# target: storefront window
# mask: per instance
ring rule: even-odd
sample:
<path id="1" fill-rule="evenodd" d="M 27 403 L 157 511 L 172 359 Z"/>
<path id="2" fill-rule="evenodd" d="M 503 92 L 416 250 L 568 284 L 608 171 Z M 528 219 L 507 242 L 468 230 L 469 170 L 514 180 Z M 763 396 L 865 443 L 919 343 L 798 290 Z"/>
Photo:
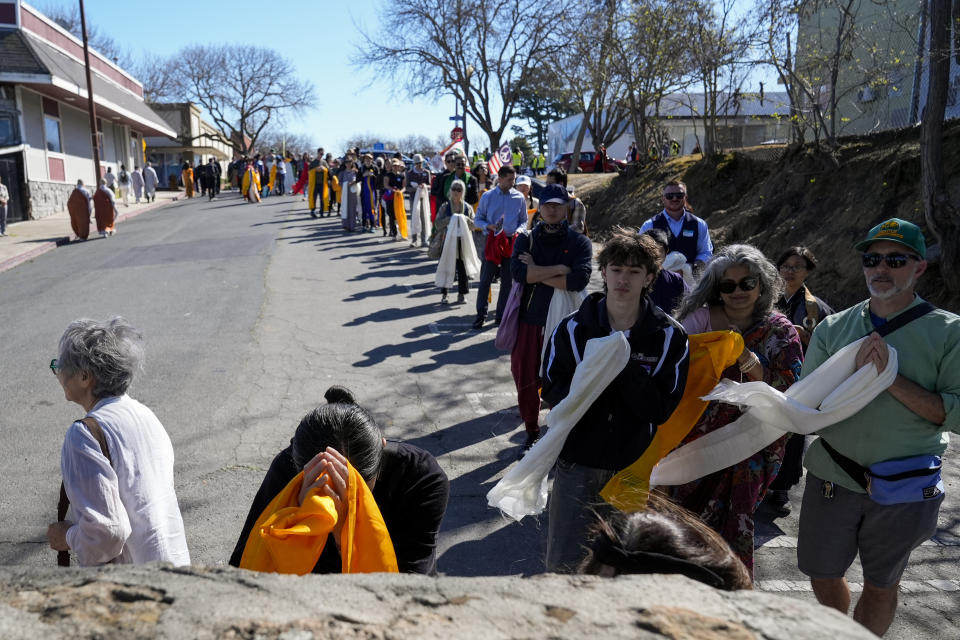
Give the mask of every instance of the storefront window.
<path id="1" fill-rule="evenodd" d="M 62 152 L 60 132 L 60 120 L 45 114 L 44 121 L 46 144 L 47 151 L 60 153 Z"/>

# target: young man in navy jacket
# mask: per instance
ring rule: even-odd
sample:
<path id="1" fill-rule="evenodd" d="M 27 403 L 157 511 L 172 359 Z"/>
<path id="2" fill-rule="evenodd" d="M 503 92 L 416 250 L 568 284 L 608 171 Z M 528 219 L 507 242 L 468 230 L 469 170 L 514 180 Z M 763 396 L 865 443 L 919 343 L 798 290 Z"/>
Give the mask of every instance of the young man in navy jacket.
<path id="1" fill-rule="evenodd" d="M 549 499 L 549 517 L 546 567 L 548 571 L 574 571 L 582 559 L 589 532 L 604 504 L 599 494 L 606 483 L 618 472 L 636 461 L 650 444 L 658 426 L 667 420 L 679 403 L 684 390 L 689 362 L 688 339 L 683 327 L 649 300 L 650 285 L 655 281 L 662 262 L 660 249 L 652 238 L 618 227 L 597 257 L 606 292 L 590 294 L 577 312 L 563 319 L 549 339 L 545 355 L 546 363 L 542 391 L 543 399 L 554 406 L 568 396 L 573 375 L 584 354 L 586 341 L 624 331 L 632 351 L 627 365 L 594 402 L 568 436 L 556 464 L 555 480 Z"/>

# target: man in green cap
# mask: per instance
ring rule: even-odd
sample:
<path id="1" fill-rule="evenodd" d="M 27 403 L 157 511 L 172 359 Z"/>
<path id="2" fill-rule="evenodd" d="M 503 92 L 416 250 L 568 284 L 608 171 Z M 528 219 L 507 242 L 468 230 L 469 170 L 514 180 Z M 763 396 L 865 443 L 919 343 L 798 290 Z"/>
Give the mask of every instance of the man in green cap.
<path id="1" fill-rule="evenodd" d="M 948 431 L 960 432 L 960 316 L 931 306 L 914 293 L 917 280 L 926 271 L 926 243 L 918 226 L 895 217 L 872 228 L 864 240 L 854 246 L 860 253 L 869 299 L 824 319 L 814 330 L 803 365 L 802 378 L 815 374 L 816 369 L 841 348 L 867 335 L 855 358 L 857 368 L 873 363 L 881 373 L 889 363 L 889 345 L 897 349 L 898 373 L 892 385 L 860 412 L 821 431 L 806 455 L 807 478 L 800 517 L 798 560 L 799 569 L 809 576 L 818 601 L 846 613 L 852 600 L 844 575 L 859 552 L 863 571 L 863 590 L 854 610 L 854 619 L 878 635 L 883 635 L 895 618 L 898 586 L 912 550 L 936 533 L 938 512 L 944 496 L 939 474 L 922 478 L 923 487 L 897 496 L 895 504 L 881 498 L 875 477 L 872 486 L 865 479 L 864 469 L 879 462 L 923 456 L 941 456 L 948 446 Z"/>

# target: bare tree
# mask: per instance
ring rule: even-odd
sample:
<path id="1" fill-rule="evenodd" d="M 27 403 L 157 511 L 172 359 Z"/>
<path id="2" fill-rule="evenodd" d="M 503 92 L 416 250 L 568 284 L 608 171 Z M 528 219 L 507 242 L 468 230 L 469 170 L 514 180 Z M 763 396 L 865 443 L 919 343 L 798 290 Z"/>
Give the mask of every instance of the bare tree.
<path id="1" fill-rule="evenodd" d="M 560 39 L 566 43 L 559 53 L 557 71 L 568 87 L 583 117 L 571 155 L 571 171 L 578 171 L 580 153 L 586 133 L 590 132 L 594 146 L 610 143 L 622 134 L 629 124 L 624 93 L 626 88 L 612 60 L 614 49 L 612 43 L 614 39 L 620 0 L 596 0 L 571 7 L 562 17 Z"/>
<path id="2" fill-rule="evenodd" d="M 131 64 L 130 71 L 142 83 L 144 91 L 144 101 L 152 103 L 169 102 L 177 100 L 181 77 L 183 73 L 182 64 L 174 58 L 160 58 L 145 54 Z"/>
<path id="3" fill-rule="evenodd" d="M 393 0 L 384 2 L 378 13 L 381 21 L 378 34 L 363 33 L 363 40 L 352 63 L 360 69 L 373 69 L 389 78 L 403 78 L 406 91 L 410 96 L 439 96 L 452 94 L 489 139 L 490 148 L 497 148 L 508 123 L 515 116 L 520 89 L 529 81 L 535 68 L 550 58 L 556 47 L 552 37 L 558 20 L 544 19 L 542 2 L 535 0 Z M 550 14 L 557 15 L 570 0 L 559 0 L 550 6 Z"/>
<path id="4" fill-rule="evenodd" d="M 948 289 L 955 293 L 960 289 L 960 222 L 957 209 L 951 201 L 944 177 L 942 158 L 942 134 L 950 80 L 951 39 L 950 34 L 952 21 L 955 38 L 960 29 L 960 21 L 952 20 L 948 3 L 934 0 L 928 3 L 930 36 L 927 97 L 923 114 L 920 135 L 922 179 L 922 195 L 926 222 L 940 245 L 940 266 L 943 282 Z"/>
<path id="5" fill-rule="evenodd" d="M 177 60 L 187 61 L 174 92 L 178 97 L 200 104 L 217 126 L 229 136 L 237 152 L 245 154 L 257 146 L 258 140 L 266 128 L 280 117 L 310 108 L 315 99 L 314 90 L 310 83 L 299 80 L 291 62 L 272 49 L 242 45 L 194 45 L 184 48 L 172 57 Z"/>
<path id="6" fill-rule="evenodd" d="M 285 153 L 287 157 L 298 157 L 304 153 L 312 153 L 316 151 L 317 146 L 309 136 L 297 133 L 292 133 L 279 126 L 270 125 L 261 135 L 258 143 L 261 150 L 273 149 L 275 153 Z"/>
<path id="7" fill-rule="evenodd" d="M 708 157 L 720 152 L 719 128 L 720 114 L 736 108 L 745 74 L 747 54 L 750 44 L 750 35 L 746 29 L 746 23 L 735 18 L 733 14 L 735 0 L 718 0 L 714 2 L 701 0 L 690 7 L 695 12 L 695 25 L 688 37 L 689 50 L 695 69 L 692 75 L 703 91 L 703 104 L 691 102 L 689 106 L 695 112 L 699 112 L 704 132 L 701 147 L 704 156 Z"/>
<path id="8" fill-rule="evenodd" d="M 649 138 L 656 128 L 660 101 L 666 94 L 681 90 L 684 86 L 683 79 L 690 71 L 691 62 L 686 41 L 687 35 L 693 28 L 691 18 L 694 14 L 685 2 L 674 0 L 637 0 L 626 6 L 618 21 L 617 34 L 612 41 L 614 52 L 612 62 L 626 86 L 626 103 L 629 118 L 639 149 L 646 150 L 649 145 Z"/>

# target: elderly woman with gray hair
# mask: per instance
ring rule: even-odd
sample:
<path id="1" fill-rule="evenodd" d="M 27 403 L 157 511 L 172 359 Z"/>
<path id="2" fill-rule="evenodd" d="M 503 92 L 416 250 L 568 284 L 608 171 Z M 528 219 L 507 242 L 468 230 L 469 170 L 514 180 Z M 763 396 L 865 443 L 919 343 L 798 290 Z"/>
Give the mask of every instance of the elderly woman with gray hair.
<path id="1" fill-rule="evenodd" d="M 61 505 L 65 510 L 64 495 L 69 501 L 71 516 L 48 526 L 49 546 L 61 552 L 72 550 L 80 566 L 121 563 L 169 562 L 178 566 L 191 564 L 181 515 L 174 487 L 174 457 L 172 444 L 162 424 L 151 410 L 126 394 L 136 372 L 141 369 L 144 355 L 141 334 L 120 316 L 104 323 L 84 318 L 70 323 L 60 340 L 58 357 L 49 364 L 64 391 L 65 398 L 83 407 L 87 417 L 73 422 L 67 430 L 60 457 L 63 486 Z"/>
<path id="2" fill-rule="evenodd" d="M 723 377 L 738 382 L 763 381 L 783 392 L 798 379 L 802 361 L 802 351 L 799 336 L 791 321 L 774 309 L 784 287 L 776 267 L 755 247 L 741 244 L 728 246 L 716 253 L 705 269 L 697 286 L 684 297 L 675 315 L 689 334 L 729 329 L 742 334 L 745 346 L 736 364 L 724 371 Z M 753 513 L 779 470 L 786 440 L 785 436 L 752 457 L 733 466 L 685 485 L 671 488 L 670 497 L 676 502 L 696 514 L 727 541 L 753 575 Z M 735 421 L 741 414 L 739 407 L 719 402 L 711 402 L 682 445 Z"/>

